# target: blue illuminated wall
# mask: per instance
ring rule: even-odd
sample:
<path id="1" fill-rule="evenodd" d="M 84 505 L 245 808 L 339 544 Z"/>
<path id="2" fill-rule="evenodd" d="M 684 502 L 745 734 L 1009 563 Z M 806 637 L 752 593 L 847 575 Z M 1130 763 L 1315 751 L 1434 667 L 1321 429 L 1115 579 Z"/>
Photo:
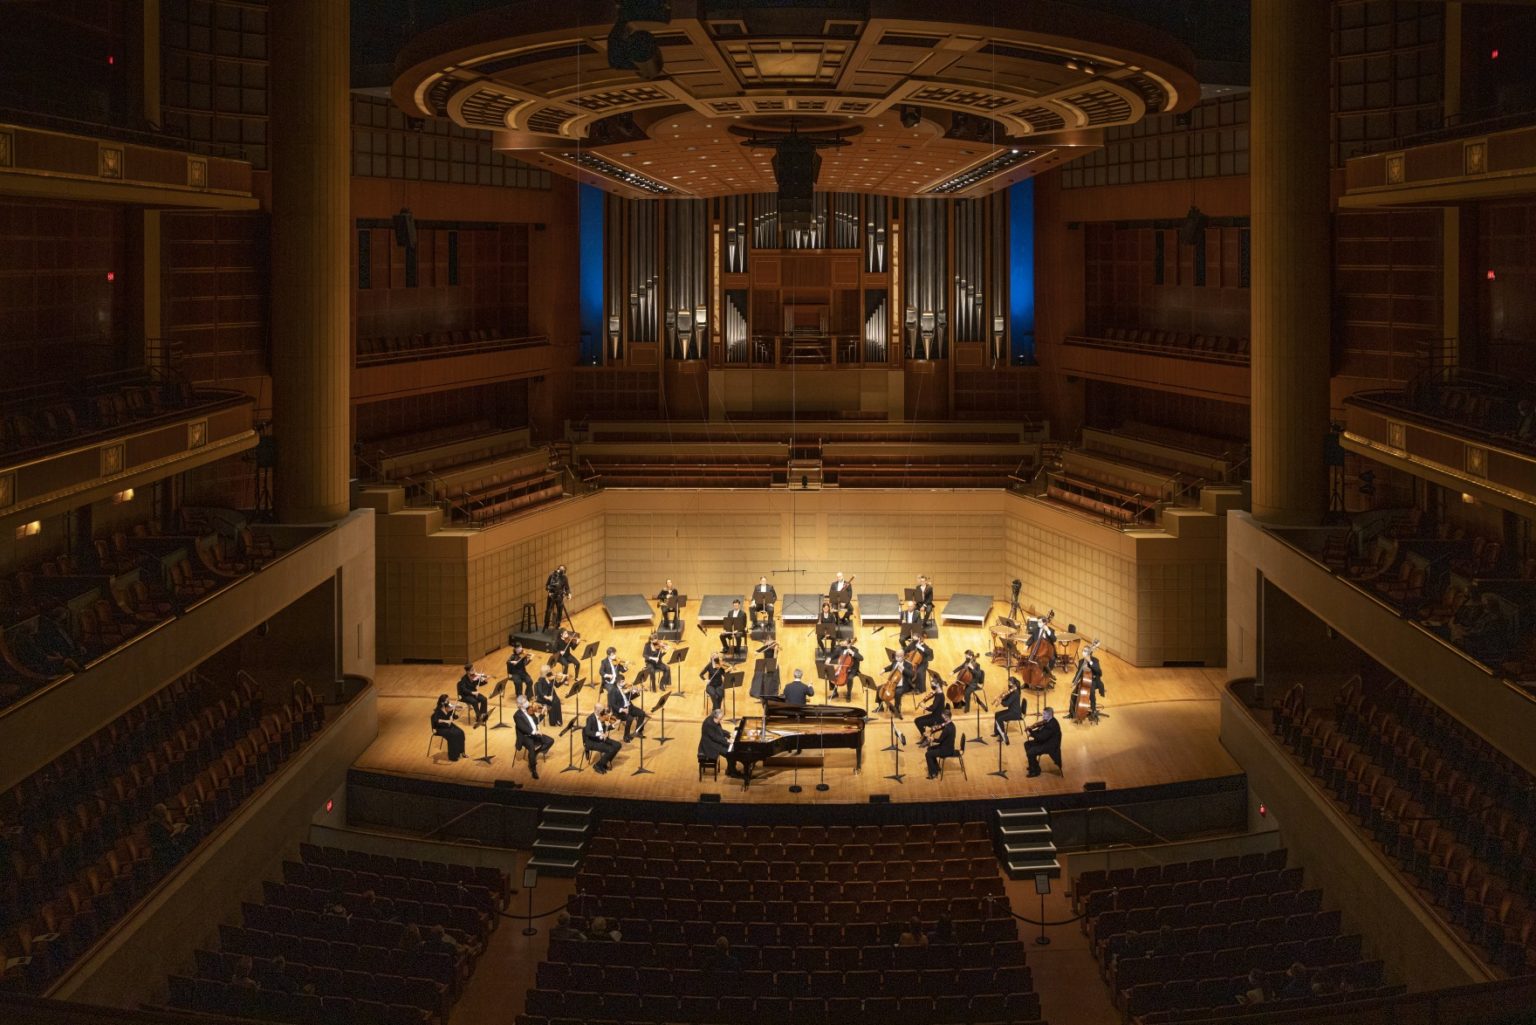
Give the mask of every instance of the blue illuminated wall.
<path id="1" fill-rule="evenodd" d="M 1026 179 L 1008 188 L 1009 246 L 1009 304 L 1011 351 L 1013 363 L 1035 363 L 1035 228 L 1033 179 Z"/>
<path id="2" fill-rule="evenodd" d="M 604 330 L 604 247 L 606 192 L 590 185 L 580 185 L 579 190 L 579 232 L 580 254 L 579 295 L 581 350 L 581 364 L 594 364 L 602 361 Z"/>

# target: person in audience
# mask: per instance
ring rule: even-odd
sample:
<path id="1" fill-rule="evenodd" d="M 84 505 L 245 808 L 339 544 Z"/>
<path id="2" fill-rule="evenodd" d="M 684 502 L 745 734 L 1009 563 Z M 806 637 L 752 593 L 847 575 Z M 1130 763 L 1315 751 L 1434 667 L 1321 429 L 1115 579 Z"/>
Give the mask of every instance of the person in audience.
<path id="1" fill-rule="evenodd" d="M 258 981 L 260 990 L 271 992 L 277 992 L 291 995 L 300 992 L 301 988 L 297 982 L 286 973 L 287 967 L 285 957 L 279 953 L 270 962 Z"/>
<path id="2" fill-rule="evenodd" d="M 463 756 L 465 747 L 465 735 L 462 729 L 454 724 L 455 713 L 450 704 L 449 695 L 445 693 L 440 696 L 431 716 L 431 726 L 433 734 L 444 738 L 449 759 L 456 762 Z"/>
<path id="3" fill-rule="evenodd" d="M 1264 972 L 1257 968 L 1253 968 L 1242 985 L 1245 989 L 1236 996 L 1236 1002 L 1243 1005 L 1254 1005 L 1263 1003 L 1270 999 L 1270 991 L 1268 987 Z"/>
<path id="4" fill-rule="evenodd" d="M 619 942 L 622 938 L 622 934 L 618 927 L 617 922 L 611 922 L 604 916 L 599 915 L 594 917 L 589 924 L 586 938 L 590 940 Z"/>
<path id="5" fill-rule="evenodd" d="M 1278 989 L 1277 999 L 1297 999 L 1311 996 L 1310 975 L 1305 965 L 1298 961 L 1291 964 L 1284 974 Z"/>
<path id="6" fill-rule="evenodd" d="M 164 873 L 181 860 L 190 850 L 194 843 L 189 823 L 175 820 L 165 803 L 157 803 L 153 807 L 148 826 L 148 837 L 152 859 L 158 871 Z"/>
<path id="7" fill-rule="evenodd" d="M 927 933 L 923 929 L 920 921 L 915 916 L 908 923 L 898 938 L 898 946 L 909 947 L 926 947 L 929 941 Z"/>
<path id="8" fill-rule="evenodd" d="M 1507 652 L 1514 642 L 1511 624 L 1501 608 L 1498 597 L 1490 592 L 1482 594 L 1476 608 L 1463 620 L 1465 625 L 1460 633 L 1459 642 L 1468 653 L 1481 658 L 1494 658 Z"/>
<path id="9" fill-rule="evenodd" d="M 708 971 L 734 974 L 741 970 L 740 962 L 732 952 L 730 942 L 727 936 L 722 935 L 717 938 L 708 967 Z"/>
<path id="10" fill-rule="evenodd" d="M 236 988 L 255 992 L 259 987 L 254 975 L 253 961 L 250 956 L 242 955 L 236 961 L 228 984 Z"/>
<path id="11" fill-rule="evenodd" d="M 460 942 L 440 924 L 430 927 L 423 949 L 428 953 L 447 954 L 453 961 L 461 981 L 467 981 L 472 971 L 475 952 L 471 946 Z"/>
<path id="12" fill-rule="evenodd" d="M 571 917 L 568 913 L 562 912 L 558 916 L 554 927 L 551 931 L 551 940 L 573 940 L 582 938 L 582 933 L 572 925 Z"/>
<path id="13" fill-rule="evenodd" d="M 943 913 L 936 921 L 934 929 L 929 932 L 928 937 L 930 944 L 950 944 L 956 942 L 956 935 L 953 921 L 949 915 Z"/>

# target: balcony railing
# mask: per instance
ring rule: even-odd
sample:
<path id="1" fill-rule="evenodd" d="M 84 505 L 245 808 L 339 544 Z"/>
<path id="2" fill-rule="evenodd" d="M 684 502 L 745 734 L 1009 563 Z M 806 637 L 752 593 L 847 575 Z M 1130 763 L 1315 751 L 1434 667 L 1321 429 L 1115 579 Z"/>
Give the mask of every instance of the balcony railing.
<path id="1" fill-rule="evenodd" d="M 901 359 L 900 348 L 863 339 L 856 335 L 807 335 L 756 335 L 725 347 L 722 357 L 715 361 L 717 365 L 729 368 L 819 368 L 884 367 L 900 365 Z"/>

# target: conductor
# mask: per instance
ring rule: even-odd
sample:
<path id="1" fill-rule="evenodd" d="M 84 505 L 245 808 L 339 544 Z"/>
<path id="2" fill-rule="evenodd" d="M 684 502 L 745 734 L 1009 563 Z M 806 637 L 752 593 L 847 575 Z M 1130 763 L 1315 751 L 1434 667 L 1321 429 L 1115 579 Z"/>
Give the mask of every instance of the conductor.
<path id="1" fill-rule="evenodd" d="M 1050 706 L 1042 709 L 1040 722 L 1027 728 L 1030 739 L 1025 742 L 1025 752 L 1028 759 L 1027 777 L 1036 777 L 1042 774 L 1039 761 L 1040 756 L 1048 754 L 1060 769 L 1062 768 L 1060 748 L 1061 736 L 1061 727 Z"/>
<path id="2" fill-rule="evenodd" d="M 798 706 L 805 706 L 809 698 L 815 695 L 812 687 L 803 680 L 803 670 L 795 669 L 792 680 L 783 690 L 783 700 L 788 704 Z"/>

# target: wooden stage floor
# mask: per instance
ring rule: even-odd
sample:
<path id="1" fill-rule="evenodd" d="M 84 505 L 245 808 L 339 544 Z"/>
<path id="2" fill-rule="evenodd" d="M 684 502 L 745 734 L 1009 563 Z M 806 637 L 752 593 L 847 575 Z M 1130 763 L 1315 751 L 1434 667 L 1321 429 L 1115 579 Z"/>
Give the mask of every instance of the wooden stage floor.
<path id="1" fill-rule="evenodd" d="M 687 620 L 687 661 L 673 668 L 673 690 L 681 681 L 685 694 L 668 699 L 665 727 L 671 741 L 659 745 L 660 716 L 653 716 L 647 730 L 644 775 L 633 775 L 639 764 L 639 740 L 626 744 L 606 776 L 590 770 L 561 772 L 569 764 L 568 743 L 580 767 L 579 725 L 571 740 L 561 738 L 540 765 L 540 780 L 531 780 L 526 755 L 515 752 L 514 729 L 468 730 L 466 758 L 450 763 L 438 743 L 428 757 L 429 713 L 439 693 L 453 693 L 461 666 L 380 665 L 377 670 L 379 735 L 354 766 L 359 770 L 489 787 L 497 779 L 511 779 L 535 792 L 626 799 L 695 802 L 701 792 L 717 792 L 724 802 L 825 804 L 866 803 L 872 794 L 887 794 L 893 802 L 1005 799 L 1080 792 L 1087 781 L 1103 781 L 1112 790 L 1229 776 L 1242 772 L 1219 741 L 1219 689 L 1226 679 L 1223 668 L 1135 668 L 1101 652 L 1107 693 L 1099 706 L 1106 714 L 1098 724 L 1063 722 L 1064 774 L 1046 758 L 1041 776 L 1028 780 L 1022 740 L 1017 731 L 1001 752 L 1008 779 L 992 775 L 1000 757 L 989 711 L 980 720 L 987 746 L 967 745 L 965 776 L 951 760 L 942 780 L 927 781 L 910 698 L 904 704 L 905 720 L 895 723 L 908 741 L 899 761 L 904 783 L 886 778 L 894 771 L 888 716 L 872 714 L 866 729 L 863 770 L 855 773 L 853 751 L 827 751 L 825 767 L 826 793 L 814 789 L 821 763 L 815 753 L 759 767 L 748 789 L 722 772 L 719 781 L 698 779 L 696 749 L 706 702 L 698 674 L 718 646 L 718 630 L 706 636 Z M 982 653 L 989 707 L 1006 682 L 1005 670 L 984 660 L 992 641 L 984 627 L 943 626 L 933 646 L 936 668 L 948 679 L 968 648 Z M 592 606 L 573 617 L 584 640 L 614 645 L 636 671 L 647 627 L 610 627 L 601 606 Z M 814 676 L 815 641 L 811 628 L 779 626 L 781 680 L 787 682 L 796 667 Z M 866 674 L 881 682 L 885 647 L 896 647 L 897 630 L 893 627 L 858 630 Z M 750 715 L 759 705 L 747 696 L 755 645 L 749 645 L 745 684 L 735 693 L 735 714 Z M 1059 682 L 1043 699 L 1063 715 L 1069 699 L 1070 672 L 1058 671 Z M 476 660 L 476 667 L 495 681 L 505 676 L 506 648 Z M 962 734 L 977 735 L 975 711 L 956 720 Z M 598 692 L 584 687 L 579 695 L 583 720 Z M 728 729 L 735 728 L 730 694 L 724 703 Z M 855 700 L 838 704 L 865 704 L 864 688 L 855 687 Z M 803 792 L 791 794 L 795 763 Z M 493 763 L 478 761 L 487 739 Z M 998 604 L 989 623 L 1008 612 L 1007 604 Z M 568 699 L 563 710 L 569 723 L 576 703 Z M 532 668 L 540 668 L 547 656 L 536 652 Z M 505 706 L 509 726 L 513 706 L 510 691 Z M 660 696 L 646 691 L 646 709 Z"/>

